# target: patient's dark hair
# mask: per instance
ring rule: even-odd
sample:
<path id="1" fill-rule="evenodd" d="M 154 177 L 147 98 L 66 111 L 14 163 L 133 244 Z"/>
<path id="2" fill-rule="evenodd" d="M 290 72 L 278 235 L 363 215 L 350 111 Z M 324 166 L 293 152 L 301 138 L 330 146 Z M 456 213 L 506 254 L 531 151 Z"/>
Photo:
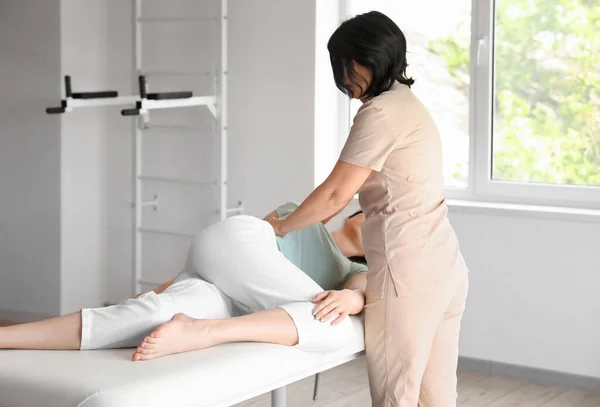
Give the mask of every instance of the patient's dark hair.
<path id="1" fill-rule="evenodd" d="M 406 38 L 398 26 L 388 16 L 376 11 L 367 13 L 356 16 L 342 23 L 332 35 L 328 43 L 328 49 L 336 85 L 343 93 L 348 95 L 351 89 L 346 82 L 346 77 L 362 90 L 362 95 L 353 95 L 363 98 L 369 98 L 377 96 L 391 88 L 395 80 L 410 87 L 415 81 L 407 76 L 406 71 L 408 65 L 406 57 L 407 49 Z M 354 62 L 369 69 L 373 75 L 372 84 L 365 90 L 355 79 Z"/>
<path id="2" fill-rule="evenodd" d="M 366 257 L 364 256 L 352 256 L 348 258 L 348 259 L 353 262 L 365 265 L 367 265 Z M 361 210 L 360 210 L 347 217 L 350 219 L 360 214 L 361 214 L 365 213 Z"/>

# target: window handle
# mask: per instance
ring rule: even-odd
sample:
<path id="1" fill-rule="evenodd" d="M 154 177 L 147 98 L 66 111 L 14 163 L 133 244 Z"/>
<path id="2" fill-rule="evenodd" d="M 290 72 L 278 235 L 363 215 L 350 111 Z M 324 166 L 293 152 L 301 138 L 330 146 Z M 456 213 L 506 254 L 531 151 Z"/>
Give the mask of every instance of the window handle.
<path id="1" fill-rule="evenodd" d="M 487 37 L 483 37 L 478 40 L 477 47 L 476 62 L 479 67 L 481 64 L 481 58 L 483 51 L 487 44 Z"/>

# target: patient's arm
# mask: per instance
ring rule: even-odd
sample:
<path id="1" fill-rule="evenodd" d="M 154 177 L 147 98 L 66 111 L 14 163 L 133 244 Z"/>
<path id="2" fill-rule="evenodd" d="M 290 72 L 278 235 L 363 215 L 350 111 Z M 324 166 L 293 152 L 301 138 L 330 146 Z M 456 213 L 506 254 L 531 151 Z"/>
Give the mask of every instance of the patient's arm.
<path id="1" fill-rule="evenodd" d="M 365 272 L 361 272 L 356 274 L 349 279 L 343 286 L 343 290 L 348 290 L 356 294 L 354 297 L 353 305 L 349 315 L 355 315 L 360 314 L 363 310 L 366 302 L 366 298 L 367 276 Z"/>
<path id="2" fill-rule="evenodd" d="M 351 277 L 344 285 L 343 290 L 335 290 L 325 291 L 315 297 L 313 301 L 316 305 L 313 311 L 314 318 L 325 322 L 335 318 L 331 325 L 336 325 L 349 315 L 355 315 L 359 314 L 363 311 L 366 300 L 365 296 L 366 288 L 366 273 L 362 272 Z"/>

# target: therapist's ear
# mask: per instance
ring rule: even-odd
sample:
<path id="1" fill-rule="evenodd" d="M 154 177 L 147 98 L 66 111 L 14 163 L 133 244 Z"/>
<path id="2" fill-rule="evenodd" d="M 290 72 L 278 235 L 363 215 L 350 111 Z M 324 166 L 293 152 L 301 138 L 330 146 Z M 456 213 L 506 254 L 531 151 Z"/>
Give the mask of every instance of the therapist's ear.
<path id="1" fill-rule="evenodd" d="M 370 69 L 355 62 L 354 63 L 354 70 L 356 74 L 359 78 L 361 86 L 360 85 L 361 90 L 360 94 L 355 97 L 362 100 L 365 93 L 370 86 L 373 80 L 373 74 Z"/>
<path id="2" fill-rule="evenodd" d="M 360 99 L 370 86 L 372 82 L 373 78 L 373 73 L 366 67 L 359 64 L 352 60 L 352 72 L 346 73 L 345 77 L 345 81 L 349 88 L 348 94 L 349 98 Z"/>

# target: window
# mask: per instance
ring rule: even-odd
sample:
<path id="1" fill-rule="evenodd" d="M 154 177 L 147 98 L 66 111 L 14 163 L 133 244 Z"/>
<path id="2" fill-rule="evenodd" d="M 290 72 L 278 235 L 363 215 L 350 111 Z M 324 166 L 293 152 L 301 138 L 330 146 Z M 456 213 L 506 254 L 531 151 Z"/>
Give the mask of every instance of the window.
<path id="1" fill-rule="evenodd" d="M 451 187 L 466 187 L 468 178 L 469 156 L 469 93 L 470 79 L 468 74 L 471 30 L 471 0 L 422 0 L 417 2 L 404 0 L 351 0 L 348 5 L 351 16 L 374 10 L 381 11 L 396 22 L 407 38 L 408 50 L 408 74 L 416 80 L 413 90 L 428 108 L 440 129 L 444 150 L 444 169 L 446 184 Z M 445 51 L 450 46 L 457 47 L 455 60 L 447 60 L 440 50 Z M 351 119 L 360 106 L 360 102 L 353 100 L 351 104 Z M 467 75 L 463 74 L 459 69 L 449 70 L 448 64 L 461 68 L 466 65 Z M 452 45 L 448 42 L 451 37 L 456 41 Z"/>
<path id="2" fill-rule="evenodd" d="M 535 183 L 584 185 L 600 185 L 600 127 L 598 106 L 600 102 L 600 44 L 597 38 L 600 34 L 600 13 L 597 1 L 523 0 L 497 0 L 495 12 L 494 53 L 494 98 L 492 175 L 495 180 Z"/>
<path id="3" fill-rule="evenodd" d="M 449 196 L 485 200 L 600 207 L 600 40 L 600 11 L 595 0 L 423 0 L 419 2 L 404 0 L 347 0 L 348 16 L 378 9 L 394 20 L 407 36 L 409 72 L 416 80 L 414 92 L 430 110 L 440 130 L 444 149 L 444 172 Z M 352 101 L 349 116 L 354 116 L 360 102 Z"/>

